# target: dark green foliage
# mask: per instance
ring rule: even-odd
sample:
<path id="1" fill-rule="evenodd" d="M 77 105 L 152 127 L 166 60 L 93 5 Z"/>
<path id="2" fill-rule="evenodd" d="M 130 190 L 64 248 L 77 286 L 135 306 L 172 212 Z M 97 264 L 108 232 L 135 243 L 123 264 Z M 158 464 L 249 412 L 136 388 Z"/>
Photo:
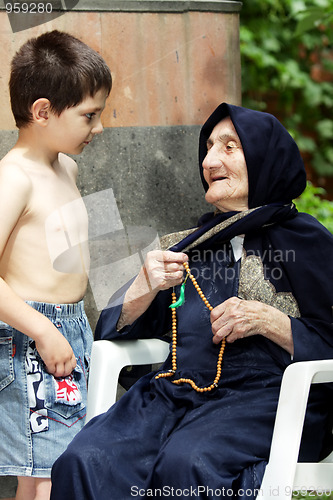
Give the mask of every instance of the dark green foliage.
<path id="1" fill-rule="evenodd" d="M 333 176 L 333 123 L 332 119 L 333 99 L 333 0 L 244 0 L 240 20 L 240 41 L 242 64 L 243 105 L 255 109 L 266 110 L 276 115 L 283 123 L 295 139 L 307 161 L 307 165 L 319 176 Z"/>
<path id="2" fill-rule="evenodd" d="M 309 213 L 312 215 L 320 222 L 333 234 L 333 202 L 323 198 L 326 193 L 324 189 L 319 187 L 316 187 L 309 182 L 306 189 L 301 196 L 294 201 L 299 212 L 304 212 Z"/>

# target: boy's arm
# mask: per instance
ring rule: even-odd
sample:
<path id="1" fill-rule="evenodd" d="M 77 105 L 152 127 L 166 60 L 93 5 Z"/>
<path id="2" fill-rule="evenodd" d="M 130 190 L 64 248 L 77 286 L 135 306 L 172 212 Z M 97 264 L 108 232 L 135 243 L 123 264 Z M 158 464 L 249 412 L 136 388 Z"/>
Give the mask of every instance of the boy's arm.
<path id="1" fill-rule="evenodd" d="M 11 326 L 35 340 L 37 349 L 45 364 L 48 371 L 55 376 L 60 377 L 70 375 L 76 364 L 75 356 L 68 342 L 52 323 L 43 315 L 32 308 L 8 286 L 6 282 L 0 276 L 0 319 Z M 31 190 L 30 178 L 16 165 L 1 164 L 0 169 L 0 261 L 10 235 L 19 219 L 27 209 Z"/>

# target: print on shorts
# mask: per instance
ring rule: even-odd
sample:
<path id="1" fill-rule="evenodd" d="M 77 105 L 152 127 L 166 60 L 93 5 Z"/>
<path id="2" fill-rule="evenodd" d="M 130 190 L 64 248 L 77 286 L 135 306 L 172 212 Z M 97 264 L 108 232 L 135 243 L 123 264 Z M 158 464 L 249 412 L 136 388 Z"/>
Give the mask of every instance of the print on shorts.
<path id="1" fill-rule="evenodd" d="M 48 425 L 47 410 L 45 407 L 45 385 L 42 367 L 40 362 L 36 355 L 35 346 L 35 342 L 31 341 L 28 348 L 25 363 L 26 367 L 27 379 L 28 399 L 30 411 L 30 426 L 32 434 L 48 430 Z"/>
<path id="2" fill-rule="evenodd" d="M 82 402 L 82 396 L 78 386 L 74 380 L 73 374 L 72 374 L 64 378 L 54 378 L 54 383 L 55 387 L 56 397 L 55 401 L 58 403 L 61 403 L 69 405 L 76 405 Z"/>

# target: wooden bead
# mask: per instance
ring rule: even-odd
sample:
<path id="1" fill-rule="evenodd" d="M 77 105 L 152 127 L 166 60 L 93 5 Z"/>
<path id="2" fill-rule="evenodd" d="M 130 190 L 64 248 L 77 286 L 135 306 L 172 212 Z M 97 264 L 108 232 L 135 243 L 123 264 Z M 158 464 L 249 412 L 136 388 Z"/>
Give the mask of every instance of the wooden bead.
<path id="1" fill-rule="evenodd" d="M 209 386 L 201 388 L 197 386 L 193 380 L 188 378 L 182 378 L 171 381 L 175 384 L 179 385 L 182 383 L 187 383 L 196 391 L 200 393 L 209 392 L 215 388 L 217 388 L 221 375 L 221 366 L 226 343 L 225 337 L 221 343 L 217 364 L 216 375 L 213 383 Z M 172 308 L 172 329 L 171 327 L 172 334 L 172 369 L 167 372 L 161 373 L 155 376 L 155 379 L 169 377 L 173 376 L 177 369 L 177 328 L 176 309 Z M 211 312 L 213 308 L 205 296 L 193 275 L 191 273 L 188 263 L 184 263 L 183 265 L 194 286 L 205 305 Z M 176 303 L 176 294 L 172 291 L 172 303 Z"/>

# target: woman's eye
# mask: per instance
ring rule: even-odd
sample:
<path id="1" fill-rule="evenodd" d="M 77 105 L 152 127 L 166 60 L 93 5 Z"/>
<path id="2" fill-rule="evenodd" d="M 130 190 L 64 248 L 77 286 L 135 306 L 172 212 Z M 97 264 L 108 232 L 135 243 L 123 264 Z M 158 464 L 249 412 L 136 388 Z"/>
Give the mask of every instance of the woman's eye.
<path id="1" fill-rule="evenodd" d="M 228 142 L 226 145 L 226 149 L 229 153 L 230 152 L 236 149 L 237 145 L 233 142 Z"/>

